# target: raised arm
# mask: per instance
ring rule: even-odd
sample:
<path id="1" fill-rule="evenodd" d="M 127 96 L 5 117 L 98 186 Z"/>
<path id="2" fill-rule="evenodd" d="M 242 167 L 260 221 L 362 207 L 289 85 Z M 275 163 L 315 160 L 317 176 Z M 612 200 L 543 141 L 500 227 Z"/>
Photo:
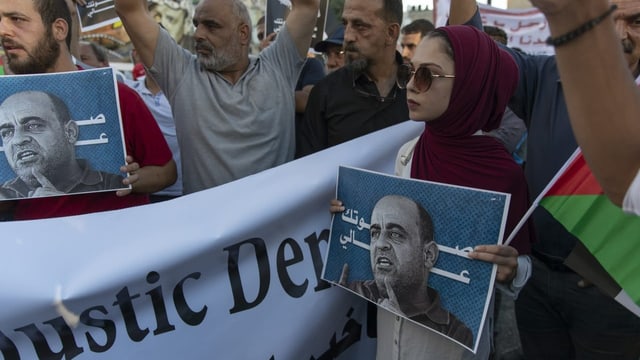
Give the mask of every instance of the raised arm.
<path id="1" fill-rule="evenodd" d="M 311 39 L 316 22 L 318 13 L 320 0 L 292 0 L 292 9 L 287 18 L 286 23 L 287 29 L 294 41 L 301 57 L 306 58 L 311 43 Z"/>
<path id="2" fill-rule="evenodd" d="M 130 38 L 144 65 L 150 67 L 153 65 L 156 46 L 160 28 L 148 11 L 147 0 L 115 0 L 115 8 Z"/>
<path id="3" fill-rule="evenodd" d="M 599 25 L 563 45 L 556 47 L 556 56 L 571 122 L 575 136 L 591 169 L 606 193 L 615 204 L 621 204 L 628 187 L 640 167 L 640 92 L 634 82 L 620 45 L 620 39 L 615 30 L 628 31 L 622 23 L 614 25 L 613 16 L 609 15 Z M 548 19 L 552 38 L 557 38 L 606 13 L 610 6 L 607 0 L 584 1 L 580 0 L 533 0 Z M 619 20 L 620 22 L 634 21 L 634 27 L 638 19 Z"/>
<path id="4" fill-rule="evenodd" d="M 477 9 L 477 5 L 476 0 L 452 0 L 450 3 L 450 10 L 448 24 L 451 25 L 461 25 L 466 23 L 471 20 L 475 13 Z"/>

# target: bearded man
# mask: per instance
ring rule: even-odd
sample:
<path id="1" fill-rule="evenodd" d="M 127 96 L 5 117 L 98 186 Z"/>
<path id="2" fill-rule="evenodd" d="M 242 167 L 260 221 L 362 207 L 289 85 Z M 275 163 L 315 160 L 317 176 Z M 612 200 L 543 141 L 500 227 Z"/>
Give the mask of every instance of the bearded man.
<path id="1" fill-rule="evenodd" d="M 295 143 L 294 126 L 294 88 L 308 51 L 319 6 L 319 0 L 295 0 L 285 26 L 274 43 L 255 57 L 249 55 L 252 33 L 251 21 L 247 8 L 241 0 L 202 0 L 197 7 L 193 18 L 196 55 L 182 48 L 156 22 L 147 10 L 146 0 L 115 0 L 116 9 L 142 61 L 168 98 L 173 112 L 182 159 L 184 193 L 188 194 L 223 184 L 281 164 L 293 159 Z"/>

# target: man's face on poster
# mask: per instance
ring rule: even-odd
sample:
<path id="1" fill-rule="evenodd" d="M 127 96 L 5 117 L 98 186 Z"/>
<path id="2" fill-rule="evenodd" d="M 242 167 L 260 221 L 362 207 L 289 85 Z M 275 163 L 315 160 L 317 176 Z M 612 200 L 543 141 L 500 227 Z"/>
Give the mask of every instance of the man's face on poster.
<path id="1" fill-rule="evenodd" d="M 175 8 L 167 5 L 164 3 L 159 3 L 150 11 L 156 21 L 161 23 L 162 25 L 177 42 L 180 43 L 185 34 L 185 25 L 187 20 L 187 12 L 183 9 L 179 7 L 179 2 L 175 2 L 176 6 Z"/>
<path id="2" fill-rule="evenodd" d="M 370 252 L 372 270 L 376 284 L 382 296 L 388 298 L 387 287 L 391 286 L 396 296 L 403 296 L 412 292 L 418 287 L 426 285 L 428 271 L 425 271 L 424 243 L 422 239 L 418 213 L 416 204 L 410 200 L 402 197 L 390 196 L 381 199 L 373 209 L 370 230 L 371 237 Z"/>
<path id="3" fill-rule="evenodd" d="M 76 129 L 69 129 L 69 120 L 66 125 L 61 123 L 53 104 L 49 97 L 44 93 L 27 92 L 12 95 L 0 105 L 0 136 L 6 157 L 9 164 L 18 177 L 29 184 L 36 185 L 33 172 L 36 171 L 50 179 L 55 178 L 54 174 L 73 158 L 74 145 L 77 134 Z"/>

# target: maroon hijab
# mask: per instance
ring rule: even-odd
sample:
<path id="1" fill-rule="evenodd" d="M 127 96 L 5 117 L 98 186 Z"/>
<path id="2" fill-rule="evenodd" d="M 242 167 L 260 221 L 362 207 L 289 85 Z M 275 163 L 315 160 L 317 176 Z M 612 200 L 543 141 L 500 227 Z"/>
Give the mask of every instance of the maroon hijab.
<path id="1" fill-rule="evenodd" d="M 415 149 L 412 161 L 411 177 L 420 179 L 507 193 L 512 194 L 506 227 L 505 238 L 508 236 L 529 207 L 527 184 L 523 172 L 500 142 L 491 136 L 483 135 L 473 136 L 478 130 L 489 131 L 499 127 L 506 106 L 516 87 L 518 80 L 517 65 L 508 53 L 500 49 L 490 37 L 474 27 L 458 25 L 443 27 L 435 30 L 444 34 L 449 41 L 454 54 L 455 76 L 449 107 L 440 117 L 427 123 Z M 532 231 L 529 223 L 510 244 L 522 254 L 530 253 L 531 236 Z"/>

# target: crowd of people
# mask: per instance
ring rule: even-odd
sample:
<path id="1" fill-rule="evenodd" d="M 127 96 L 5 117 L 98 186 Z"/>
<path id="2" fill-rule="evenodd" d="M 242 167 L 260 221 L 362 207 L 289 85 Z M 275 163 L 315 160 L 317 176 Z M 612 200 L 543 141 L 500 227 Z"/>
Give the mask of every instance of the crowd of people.
<path id="1" fill-rule="evenodd" d="M 63 99 L 41 92 L 17 93 L 0 104 L 0 135 L 7 159 L 17 176 L 0 187 L 2 220 L 40 219 L 112 210 L 166 200 L 218 186 L 408 120 L 424 122 L 424 131 L 399 149 L 395 175 L 502 192 L 511 194 L 506 233 L 515 227 L 528 208 L 578 146 L 611 202 L 640 217 L 640 92 L 636 84 L 640 75 L 640 0 L 531 0 L 547 18 L 556 56 L 530 55 L 506 45 L 507 35 L 499 29 L 484 27 L 476 0 L 452 0 L 448 25 L 437 29 L 425 18 L 404 25 L 402 0 L 345 0 L 340 17 L 343 23 L 309 49 L 321 0 L 291 0 L 291 10 L 278 33 L 266 34 L 264 17 L 254 24 L 242 0 L 201 0 L 194 10 L 158 3 L 149 8 L 146 0 L 114 0 L 116 10 L 135 48 L 136 80 L 119 78 L 118 87 L 127 159 L 121 170 L 127 178 L 99 172 L 73 153 L 78 131 Z M 528 359 L 640 359 L 640 319 L 563 264 L 578 240 L 544 209 L 538 209 L 510 245 L 478 245 L 469 257 L 497 265 L 497 290 L 514 299 L 523 354 Z M 78 40 L 77 6 L 86 6 L 86 0 L 0 0 L 0 41 L 6 57 L 7 73 L 19 75 L 81 71 L 87 68 L 109 66 L 108 55 L 99 45 Z M 382 308 L 377 311 L 378 359 L 454 358 L 490 358 L 493 348 L 490 321 L 486 321 L 477 355 Z M 470 334 L 453 317 L 429 308 L 435 303 L 424 278 L 419 304 L 402 311 L 457 333 L 468 343 Z M 414 296 L 378 279 L 370 284 L 353 284 L 387 303 Z M 184 47 L 184 20 L 170 30 L 158 23 L 163 8 L 192 16 L 194 33 L 188 38 L 193 50 Z M 408 199 L 381 199 L 389 209 L 378 215 L 381 224 L 401 212 L 412 218 L 414 204 Z M 399 251 L 387 244 L 384 225 L 371 226 L 371 237 L 380 243 L 370 251 Z M 429 231 L 415 230 L 415 245 L 427 249 Z M 426 274 L 436 256 L 423 249 Z M 331 212 L 345 211 L 338 199 L 331 201 Z M 112 187 L 118 191 L 85 192 Z M 253 53 L 256 33 L 260 52 Z"/>

